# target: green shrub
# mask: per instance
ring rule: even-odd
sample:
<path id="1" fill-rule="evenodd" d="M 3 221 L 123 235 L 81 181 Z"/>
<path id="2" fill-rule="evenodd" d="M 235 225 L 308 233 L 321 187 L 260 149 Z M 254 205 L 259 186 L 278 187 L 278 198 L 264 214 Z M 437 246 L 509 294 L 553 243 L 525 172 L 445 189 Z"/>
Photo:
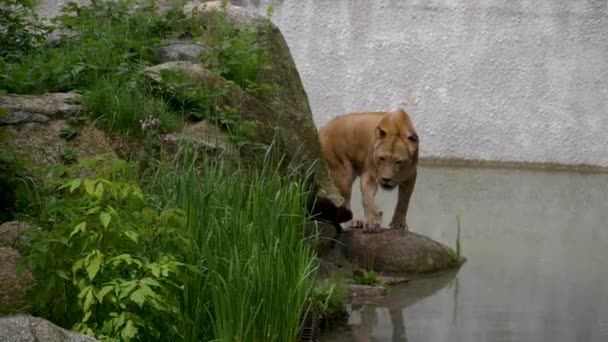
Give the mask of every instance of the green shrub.
<path id="1" fill-rule="evenodd" d="M 213 49 L 205 55 L 202 61 L 206 67 L 238 85 L 243 89 L 255 96 L 259 96 L 270 90 L 270 86 L 256 83 L 257 73 L 268 66 L 268 56 L 263 47 L 264 41 L 260 41 L 256 26 L 250 23 L 235 26 L 228 17 L 227 11 L 228 1 L 223 0 L 219 11 L 215 11 L 208 15 L 204 16 L 204 29 L 200 34 L 201 38 Z M 266 19 L 270 22 L 271 10 Z"/>
<path id="2" fill-rule="evenodd" d="M 378 283 L 378 275 L 375 271 L 371 270 L 367 271 L 363 270 L 355 270 L 352 275 L 353 279 L 357 284 L 368 285 L 374 285 Z"/>
<path id="3" fill-rule="evenodd" d="M 0 59 L 4 58 L 13 59 L 18 58 L 22 55 L 40 46 L 45 40 L 48 33 L 49 27 L 41 23 L 34 10 L 35 0 L 0 0 Z"/>
<path id="4" fill-rule="evenodd" d="M 147 205 L 142 191 L 137 184 L 129 179 L 125 161 L 116 160 L 112 163 L 109 177 L 72 178 L 64 182 L 57 192 L 47 197 L 39 223 L 43 229 L 32 233 L 30 251 L 21 261 L 21 266 L 32 270 L 38 279 L 37 286 L 31 291 L 36 307 L 35 313 L 65 327 L 107 340 L 155 340 L 176 338 L 180 336 L 175 318 L 179 313 L 178 296 L 185 272 L 182 253 L 187 254 L 190 243 L 185 237 L 185 218 L 182 211 L 175 209 L 160 211 Z M 72 169 L 62 168 L 60 174 L 67 171 L 69 176 Z"/>
<path id="5" fill-rule="evenodd" d="M 326 279 L 320 282 L 317 287 L 315 287 L 312 298 L 313 307 L 316 309 L 319 315 L 319 322 L 321 330 L 329 329 L 337 324 L 342 323 L 349 317 L 344 305 L 347 295 L 347 290 L 340 282 L 340 280 L 330 279 Z"/>

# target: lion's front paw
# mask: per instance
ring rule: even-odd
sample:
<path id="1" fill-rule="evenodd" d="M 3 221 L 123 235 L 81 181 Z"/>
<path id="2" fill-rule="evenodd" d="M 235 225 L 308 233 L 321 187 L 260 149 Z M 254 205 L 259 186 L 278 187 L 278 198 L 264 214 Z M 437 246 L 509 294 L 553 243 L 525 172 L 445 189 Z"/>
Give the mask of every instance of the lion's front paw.
<path id="1" fill-rule="evenodd" d="M 391 222 L 389 225 L 390 229 L 393 229 L 402 230 L 406 232 L 410 231 L 409 230 L 408 224 L 404 222 L 400 223 L 395 222 Z"/>
<path id="2" fill-rule="evenodd" d="M 353 219 L 349 221 L 344 225 L 351 229 L 359 229 L 364 228 L 365 223 L 363 220 L 359 219 Z"/>
<path id="3" fill-rule="evenodd" d="M 380 232 L 381 228 L 381 226 L 379 223 L 371 222 L 373 223 L 366 222 L 368 223 L 364 223 L 363 227 L 363 231 L 366 233 L 376 233 Z"/>

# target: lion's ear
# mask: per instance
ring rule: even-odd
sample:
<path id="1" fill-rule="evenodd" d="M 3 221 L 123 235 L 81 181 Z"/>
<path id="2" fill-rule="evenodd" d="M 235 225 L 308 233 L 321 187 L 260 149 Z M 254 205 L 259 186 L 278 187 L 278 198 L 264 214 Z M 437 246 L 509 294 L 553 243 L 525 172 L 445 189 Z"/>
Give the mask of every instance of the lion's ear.
<path id="1" fill-rule="evenodd" d="M 382 139 L 386 137 L 386 131 L 382 129 L 382 128 L 378 126 L 376 129 L 376 136 L 378 139 Z"/>

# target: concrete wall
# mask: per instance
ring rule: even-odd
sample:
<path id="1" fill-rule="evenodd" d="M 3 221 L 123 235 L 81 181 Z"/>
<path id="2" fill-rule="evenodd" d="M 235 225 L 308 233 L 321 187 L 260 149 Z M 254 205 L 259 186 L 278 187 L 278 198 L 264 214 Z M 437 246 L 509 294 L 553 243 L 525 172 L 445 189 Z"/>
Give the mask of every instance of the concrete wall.
<path id="1" fill-rule="evenodd" d="M 234 0 L 265 11 L 270 3 L 275 9 L 273 20 L 281 29 L 291 49 L 310 99 L 317 125 L 342 112 L 388 109 L 401 105 L 412 115 L 421 137 L 421 153 L 423 157 L 456 158 L 496 161 L 608 165 L 608 0 L 491 0 L 477 1 L 455 0 Z"/>

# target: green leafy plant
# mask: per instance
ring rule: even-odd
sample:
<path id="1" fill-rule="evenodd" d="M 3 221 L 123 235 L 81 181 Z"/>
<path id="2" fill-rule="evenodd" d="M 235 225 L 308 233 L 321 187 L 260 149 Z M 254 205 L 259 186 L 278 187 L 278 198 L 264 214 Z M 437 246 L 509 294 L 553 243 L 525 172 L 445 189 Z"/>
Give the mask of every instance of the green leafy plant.
<path id="1" fill-rule="evenodd" d="M 68 141 L 69 141 L 78 136 L 78 131 L 77 131 L 70 127 L 65 127 L 60 129 L 59 136 L 64 139 Z"/>
<path id="2" fill-rule="evenodd" d="M 367 285 L 374 285 L 378 283 L 378 275 L 375 271 L 371 270 L 367 271 L 358 269 L 360 270 L 357 270 L 353 271 L 352 277 L 354 281 L 358 284 Z"/>
<path id="3" fill-rule="evenodd" d="M 339 280 L 331 279 L 325 279 L 318 284 L 315 288 L 311 298 L 312 302 L 312 307 L 317 310 L 319 315 L 320 327 L 321 330 L 328 329 L 336 324 L 344 322 L 349 317 L 344 306 L 347 294 L 347 289 L 341 284 Z"/>
<path id="4" fill-rule="evenodd" d="M 204 55 L 202 61 L 207 68 L 216 72 L 255 96 L 259 96 L 269 90 L 269 86 L 257 83 L 256 78 L 259 71 L 264 68 L 268 67 L 268 57 L 263 47 L 264 42 L 260 41 L 260 37 L 255 26 L 251 23 L 235 25 L 228 17 L 228 1 L 223 0 L 219 11 L 214 11 L 206 17 L 206 30 L 201 36 L 214 51 Z M 269 23 L 272 10 L 267 12 Z"/>
<path id="5" fill-rule="evenodd" d="M 70 148 L 65 148 L 62 154 L 62 158 L 65 163 L 70 164 L 76 163 L 78 161 L 78 157 L 77 152 Z"/>
<path id="6" fill-rule="evenodd" d="M 111 177 L 75 178 L 65 181 L 56 195 L 48 197 L 39 222 L 44 229 L 32 233 L 30 251 L 21 261 L 21 267 L 31 269 L 39 279 L 38 285 L 31 293 L 35 298 L 38 314 L 66 327 L 106 340 L 153 340 L 177 338 L 180 334 L 173 318 L 179 313 L 177 298 L 185 266 L 179 253 L 186 251 L 190 243 L 184 232 L 185 218 L 182 211 L 175 209 L 159 211 L 146 205 L 144 194 L 137 184 L 126 178 L 127 168 L 125 161 L 116 160 L 112 164 Z"/>
<path id="7" fill-rule="evenodd" d="M 25 53 L 35 49 L 41 45 L 45 40 L 50 28 L 42 23 L 37 16 L 34 10 L 35 0 L 0 0 L 0 60 L 4 58 L 10 59 L 17 59 Z"/>

